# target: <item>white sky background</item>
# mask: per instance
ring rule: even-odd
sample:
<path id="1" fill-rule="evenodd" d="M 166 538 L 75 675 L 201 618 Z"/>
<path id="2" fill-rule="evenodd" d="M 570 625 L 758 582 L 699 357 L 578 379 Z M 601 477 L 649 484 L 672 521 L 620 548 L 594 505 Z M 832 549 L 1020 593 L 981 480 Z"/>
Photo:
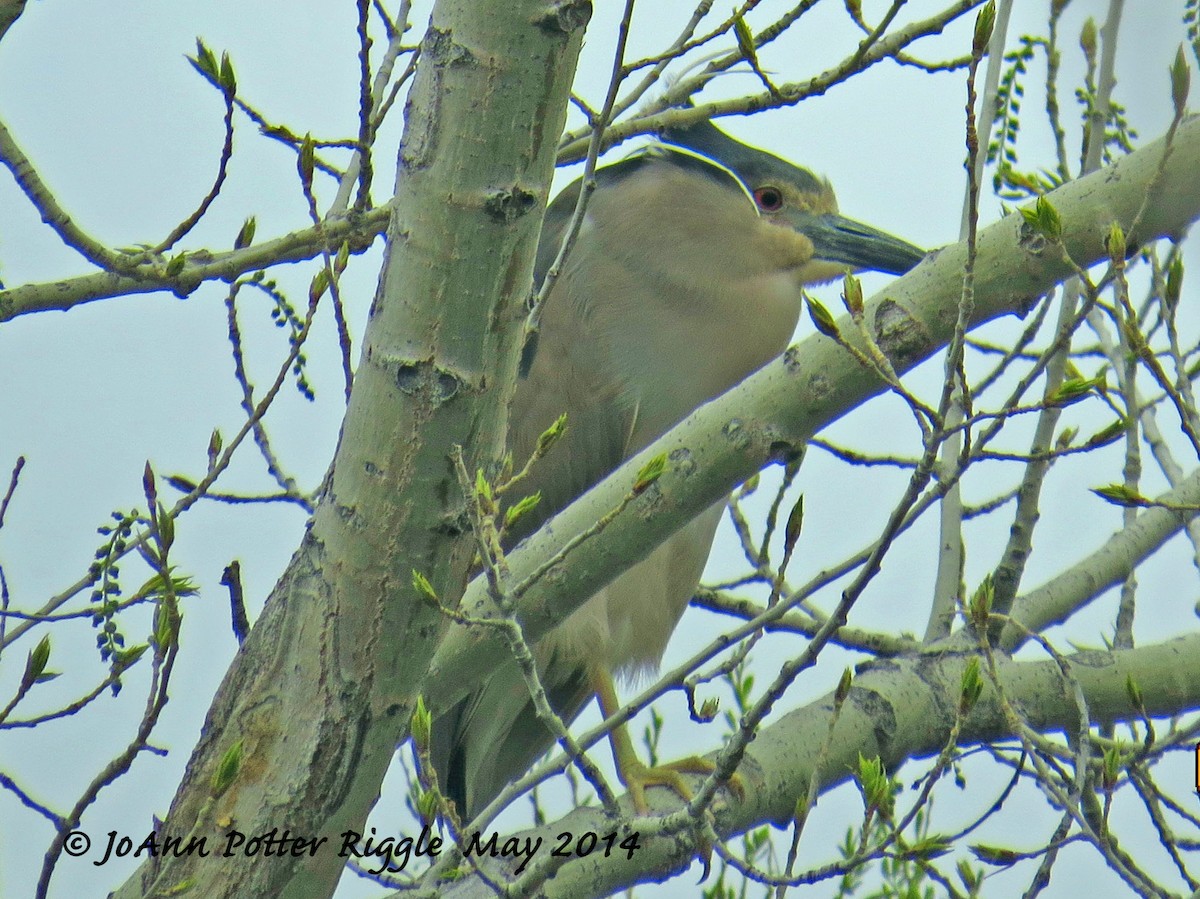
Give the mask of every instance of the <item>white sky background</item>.
<path id="1" fill-rule="evenodd" d="M 34 2 L 0 44 L 0 117 L 78 224 L 111 247 L 156 242 L 193 208 L 211 184 L 222 138 L 220 97 L 185 62 L 197 36 L 233 57 L 242 94 L 272 119 L 328 139 L 357 131 L 357 75 L 354 3 Z M 230 362 L 222 288 L 210 284 L 183 301 L 166 294 L 146 294 L 16 319 L 0 329 L 0 482 L 20 454 L 28 460 L 0 539 L 0 555 L 15 608 L 32 610 L 84 574 L 112 509 L 145 508 L 140 479 L 147 458 L 159 473 L 200 474 L 212 427 L 230 436 L 242 421 Z M 832 179 L 843 213 L 930 248 L 957 240 L 962 200 L 964 74 L 932 75 L 886 63 L 798 107 L 722 123 L 737 137 L 802 163 Z M 200 503 L 179 522 L 176 562 L 201 585 L 201 596 L 188 601 L 172 696 L 153 742 L 171 750 L 166 758 L 146 755 L 89 810 L 82 825 L 98 845 L 110 829 L 141 838 L 166 810 L 213 693 L 235 651 L 221 570 L 238 558 L 253 617 L 299 541 L 305 516 L 296 506 L 225 506 Z M 119 703 L 106 696 L 79 719 L 0 735 L 0 766 L 40 801 L 61 812 L 128 739 L 142 707 L 148 665 L 128 675 Z M 806 497 L 805 537 L 790 572 L 795 583 L 863 545 L 899 497 L 902 475 L 848 469 L 813 450 L 799 478 Z M 223 195 L 183 246 L 228 247 L 246 215 L 257 215 L 259 241 L 305 226 L 307 218 L 291 151 L 262 137 L 239 115 L 235 154 Z M 1119 512 L 1082 491 L 1119 478 L 1120 449 L 1058 465 L 1048 483 L 1043 524 L 1025 582 L 1029 587 L 1091 550 L 1120 524 Z M 307 490 L 316 486 L 332 453 L 342 415 L 341 375 L 328 307 L 306 349 L 319 399 L 311 405 L 286 388 L 267 420 L 283 463 Z M 1117 94 L 1144 142 L 1161 135 L 1171 117 L 1166 67 L 1183 34 L 1178 3 L 1128 3 L 1119 50 Z M 903 538 L 850 620 L 879 629 L 924 631 L 936 539 L 927 526 Z M 82 274 L 89 268 L 44 226 L 5 170 L 0 173 L 0 278 L 8 287 Z M 1195 581 L 1185 547 L 1176 542 L 1142 569 L 1137 640 L 1152 642 L 1194 626 Z M 762 62 L 782 80 L 801 80 L 843 58 L 857 39 L 839 3 L 829 0 L 763 53 Z M 29 893 L 52 833 L 49 824 L 0 790 L 0 896 Z M 38 689 L 20 712 L 54 708 L 103 676 L 90 626 L 54 628 L 51 667 L 65 676 Z M 881 399 L 826 433 L 851 446 L 879 448 L 881 435 L 895 433 L 894 447 L 912 453 L 915 431 L 905 409 Z M 252 382 L 266 385 L 288 348 L 258 298 L 244 293 L 240 311 Z M 619 3 L 601 3 L 590 27 L 575 90 L 597 106 L 606 88 Z M 805 839 L 809 862 L 829 857 L 845 826 L 861 814 L 856 791 L 844 789 L 823 798 Z M 93 867 L 94 855 L 61 861 L 50 894 L 61 897 L 102 895 L 126 878 L 132 863 Z M 646 2 L 635 21 L 630 57 L 658 51 L 673 38 L 691 12 L 692 3 Z M 1087 14 L 1102 22 L 1107 2 L 1074 0 L 1062 24 L 1062 102 L 1067 121 L 1076 121 L 1072 87 L 1082 66 L 1075 39 Z M 1025 815 L 1006 813 L 985 841 L 1030 848 L 1050 834 L 1056 820 L 1033 795 Z M 377 248 L 352 265 L 342 287 L 357 347 L 381 258 Z M 995 789 L 981 771 L 964 792 L 938 791 L 939 829 L 948 830 L 988 802 Z M 1010 518 L 970 526 L 967 583 L 974 584 L 996 561 Z M 1068 849 L 1048 895 L 1072 896 L 1071 871 L 1102 888 L 1095 853 Z M 833 686 L 848 658 L 832 652 L 785 697 L 794 706 Z M 1034 84 L 1042 70 L 1033 66 L 1023 159 L 1052 164 Z M 247 448 L 219 487 L 252 492 L 270 488 L 256 452 Z M 381 203 L 390 192 L 400 120 L 396 115 L 378 147 L 374 196 Z M 1110 630 L 1116 600 L 1095 603 L 1071 634 L 1094 645 Z M 667 664 L 710 635 L 718 621 L 693 612 L 676 633 Z M 925 59 L 965 53 L 970 31 L 965 24 L 913 48 Z M 685 723 L 664 746 L 664 757 L 716 745 L 716 734 Z M 992 495 L 1018 475 L 993 464 L 966 485 L 968 502 Z M 10 696 L 33 642 L 26 639 L 8 652 L 0 669 L 0 697 Z M 1020 0 L 1009 33 L 1043 32 L 1046 2 Z M 383 833 L 412 833 L 393 791 L 373 819 Z M 315 267 L 309 263 L 277 274 L 299 305 Z M 711 87 L 713 97 L 758 90 L 756 78 L 737 74 Z M 730 533 L 726 553 L 709 565 L 712 579 L 742 571 Z M 782 644 L 768 639 L 758 657 L 764 677 L 775 673 Z M 994 896 L 1023 890 L 1028 870 L 992 880 Z M 1063 419 L 1089 433 L 1109 421 L 1073 408 Z M 123 580 L 127 594 L 146 578 L 139 565 L 127 562 Z M 913 0 L 908 20 L 942 8 L 942 0 Z M 940 381 L 940 361 L 913 382 L 927 391 Z M 339 897 L 376 895 L 378 887 L 344 883 Z M 691 874 L 651 895 L 692 893 Z M 683 701 L 671 696 L 661 705 L 670 723 L 679 721 Z M 148 625 L 135 618 L 124 626 L 131 643 L 143 639 Z M 833 287 L 817 291 L 831 309 L 841 308 Z M 1181 313 L 1183 333 L 1195 334 L 1195 311 Z M 1180 758 L 1179 786 L 1190 785 L 1190 760 Z M 1028 432 L 1017 429 L 1006 447 L 1025 448 Z M 999 205 L 988 199 L 981 221 L 995 221 Z M 868 295 L 888 282 L 883 276 L 866 276 Z M 1148 467 L 1146 494 L 1162 488 Z M 887 4 L 867 1 L 868 20 Z M 1188 271 L 1200 270 L 1193 246 Z M 326 204 L 333 191 L 318 179 Z"/>

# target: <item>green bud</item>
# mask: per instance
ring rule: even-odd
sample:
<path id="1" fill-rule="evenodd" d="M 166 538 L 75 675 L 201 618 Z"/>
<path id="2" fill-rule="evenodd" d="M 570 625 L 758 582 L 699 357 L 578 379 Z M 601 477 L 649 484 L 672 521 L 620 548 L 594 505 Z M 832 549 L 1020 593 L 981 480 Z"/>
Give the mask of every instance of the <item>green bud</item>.
<path id="1" fill-rule="evenodd" d="M 1062 450 L 1070 447 L 1078 435 L 1078 427 L 1066 427 L 1059 435 L 1056 441 L 1056 448 Z"/>
<path id="2" fill-rule="evenodd" d="M 1171 94 L 1176 118 L 1183 117 L 1190 88 L 1190 71 L 1184 55 L 1182 45 L 1179 45 L 1173 62 L 1169 69 L 1171 86 Z"/>
<path id="3" fill-rule="evenodd" d="M 1126 239 L 1124 232 L 1118 223 L 1114 221 L 1111 225 L 1105 244 L 1110 260 L 1115 265 L 1123 265 L 1127 255 Z"/>
<path id="4" fill-rule="evenodd" d="M 840 336 L 835 320 L 826 308 L 817 300 L 805 293 L 804 299 L 809 315 L 818 331 L 825 336 L 836 340 Z"/>
<path id="5" fill-rule="evenodd" d="M 1172 312 L 1177 308 L 1181 293 L 1182 282 L 1184 271 L 1182 257 L 1177 257 L 1168 268 L 1163 298 L 1168 311 Z"/>
<path id="6" fill-rule="evenodd" d="M 310 283 L 309 294 L 309 299 L 310 303 L 316 303 L 324 294 L 328 290 L 329 284 L 329 278 L 328 271 L 324 268 L 320 268 L 314 275 Z"/>
<path id="7" fill-rule="evenodd" d="M 973 36 L 972 49 L 973 56 L 978 58 L 983 55 L 991 38 L 995 22 L 996 10 L 994 0 L 988 0 L 977 15 Z"/>
<path id="8" fill-rule="evenodd" d="M 223 439 L 219 430 L 214 427 L 207 449 L 207 453 L 208 463 L 210 468 L 215 464 L 223 448 Z"/>
<path id="9" fill-rule="evenodd" d="M 851 274 L 847 274 L 843 281 L 843 301 L 848 311 L 856 318 L 862 315 L 864 306 L 863 301 L 863 293 L 861 282 Z"/>
<path id="10" fill-rule="evenodd" d="M 428 753 L 431 737 L 432 717 L 424 702 L 422 695 L 418 694 L 410 720 L 410 731 L 414 742 L 420 754 Z"/>
<path id="11" fill-rule="evenodd" d="M 1124 418 L 1120 418 L 1110 424 L 1090 437 L 1084 445 L 1088 448 L 1093 448 L 1106 445 L 1114 441 L 1124 435 L 1127 429 L 1127 423 Z"/>
<path id="12" fill-rule="evenodd" d="M 1104 750 L 1102 769 L 1102 784 L 1105 791 L 1110 792 L 1115 788 L 1123 768 L 1123 758 L 1121 752 L 1115 747 L 1110 746 Z"/>
<path id="13" fill-rule="evenodd" d="M 790 512 L 786 523 L 784 535 L 784 551 L 787 556 L 791 554 L 801 534 L 804 512 L 804 496 L 800 495 Z"/>
<path id="14" fill-rule="evenodd" d="M 306 191 L 311 188 L 315 163 L 315 146 L 311 134 L 306 134 L 302 141 L 298 158 L 298 170 L 302 179 L 302 183 Z"/>
<path id="15" fill-rule="evenodd" d="M 848 667 L 844 669 L 834 693 L 834 705 L 835 709 L 840 707 L 848 696 L 853 682 L 853 674 L 850 668 Z"/>
<path id="16" fill-rule="evenodd" d="M 421 598 L 436 607 L 440 609 L 440 602 L 437 594 L 430 581 L 421 573 L 414 569 L 411 572 L 411 582 L 413 587 Z"/>
<path id="17" fill-rule="evenodd" d="M 1098 39 L 1097 32 L 1097 27 L 1093 18 L 1089 17 L 1085 22 L 1082 28 L 1079 40 L 1080 46 L 1090 67 L 1095 65 Z"/>

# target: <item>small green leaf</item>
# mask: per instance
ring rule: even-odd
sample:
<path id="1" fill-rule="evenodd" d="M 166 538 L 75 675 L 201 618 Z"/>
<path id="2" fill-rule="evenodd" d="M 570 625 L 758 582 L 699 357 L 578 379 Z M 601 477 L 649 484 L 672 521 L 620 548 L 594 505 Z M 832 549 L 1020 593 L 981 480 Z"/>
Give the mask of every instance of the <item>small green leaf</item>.
<path id="1" fill-rule="evenodd" d="M 196 38 L 196 56 L 186 58 L 200 74 L 213 84 L 217 84 L 218 76 L 217 64 L 215 56 L 209 48 L 203 43 L 202 39 Z"/>
<path id="2" fill-rule="evenodd" d="M 1057 242 L 1061 240 L 1062 232 L 1062 221 L 1056 209 L 1045 196 L 1040 196 L 1032 208 L 1023 206 L 1020 211 L 1026 223 L 1038 233 L 1051 240 Z"/>
<path id="3" fill-rule="evenodd" d="M 418 796 L 415 803 L 419 815 L 423 823 L 428 824 L 432 824 L 437 815 L 440 802 L 439 794 L 434 790 L 422 790 Z"/>
<path id="4" fill-rule="evenodd" d="M 790 556 L 793 551 L 802 531 L 804 512 L 804 497 L 801 493 L 791 510 L 786 523 L 784 537 L 784 554 Z"/>
<path id="5" fill-rule="evenodd" d="M 983 579 L 972 596 L 968 606 L 968 610 L 973 624 L 979 632 L 983 632 L 987 627 L 995 596 L 995 592 L 992 573 L 990 571 Z"/>
<path id="6" fill-rule="evenodd" d="M 757 65 L 757 56 L 754 37 L 751 29 L 743 16 L 739 14 L 733 17 L 733 25 L 736 42 L 742 57 Z"/>
<path id="7" fill-rule="evenodd" d="M 859 765 L 857 777 L 868 810 L 878 810 L 886 815 L 890 804 L 891 796 L 890 783 L 882 762 L 878 756 L 870 758 L 865 757 L 860 753 L 858 757 Z"/>
<path id="8" fill-rule="evenodd" d="M 1136 710 L 1141 714 L 1145 714 L 1144 698 L 1139 686 L 1130 673 L 1126 679 L 1126 690 L 1132 706 Z"/>
<path id="9" fill-rule="evenodd" d="M 806 788 L 802 787 L 794 805 L 793 816 L 793 821 L 799 821 L 806 813 L 808 809 L 808 792 Z"/>
<path id="10" fill-rule="evenodd" d="M 900 857 L 907 859 L 915 859 L 925 861 L 930 861 L 946 854 L 953 848 L 950 840 L 943 835 L 929 835 L 920 838 L 908 846 Z"/>
<path id="11" fill-rule="evenodd" d="M 850 668 L 848 667 L 844 669 L 834 693 L 834 708 L 840 708 L 847 698 L 853 683 L 853 674 Z"/>
<path id="12" fill-rule="evenodd" d="M 535 451 L 536 456 L 541 457 L 566 433 L 568 416 L 564 412 L 539 436 Z"/>
<path id="13" fill-rule="evenodd" d="M 1184 271 L 1182 256 L 1177 256 L 1168 269 L 1163 298 L 1168 310 L 1173 312 L 1177 307 L 1181 294 L 1182 282 Z"/>
<path id="14" fill-rule="evenodd" d="M 235 239 L 234 244 L 234 249 L 242 249 L 252 244 L 256 229 L 256 218 L 253 216 L 248 216 L 244 222 Z"/>
<path id="15" fill-rule="evenodd" d="M 220 85 L 227 95 L 232 97 L 236 92 L 236 78 L 230 56 L 227 52 L 223 52 L 222 55 L 219 75 Z"/>
<path id="16" fill-rule="evenodd" d="M 211 781 L 211 796 L 220 797 L 232 784 L 236 778 L 242 764 L 244 741 L 239 739 L 227 750 L 218 764 Z"/>
<path id="17" fill-rule="evenodd" d="M 159 540 L 161 548 L 164 553 L 173 545 L 175 536 L 175 520 L 168 512 L 163 505 L 159 502 L 157 509 L 156 523 L 158 528 Z"/>
<path id="18" fill-rule="evenodd" d="M 170 615 L 164 607 L 160 606 L 158 610 L 154 637 L 158 652 L 163 655 L 173 646 L 177 632 L 172 620 L 173 616 Z"/>
<path id="19" fill-rule="evenodd" d="M 534 509 L 539 503 L 541 499 L 541 492 L 539 491 L 531 495 L 524 497 L 515 504 L 505 510 L 505 518 L 504 527 L 508 528 L 514 525 L 521 517 Z"/>
<path id="20" fill-rule="evenodd" d="M 983 686 L 983 680 L 978 656 L 972 656 L 968 661 L 961 678 L 960 699 L 960 709 L 964 715 L 970 712 L 977 702 L 982 692 Z"/>
<path id="21" fill-rule="evenodd" d="M 650 459 L 638 472 L 633 488 L 633 493 L 637 495 L 643 492 L 663 475 L 666 469 L 667 455 L 663 453 Z"/>
<path id="22" fill-rule="evenodd" d="M 149 647 L 149 644 L 142 643 L 126 649 L 121 649 L 115 652 L 113 657 L 115 666 L 121 670 L 127 669 L 139 660 Z"/>
<path id="23" fill-rule="evenodd" d="M 45 671 L 50 656 L 51 644 L 49 635 L 44 635 L 39 642 L 28 655 L 25 671 L 22 677 L 22 685 L 26 688 L 39 680 Z"/>
<path id="24" fill-rule="evenodd" d="M 1127 424 L 1126 420 L 1122 418 L 1113 422 L 1089 438 L 1084 445 L 1088 448 L 1093 448 L 1106 445 L 1118 439 L 1125 434 L 1127 428 Z"/>
<path id="25" fill-rule="evenodd" d="M 430 581 L 421 573 L 414 569 L 411 572 L 411 581 L 414 588 L 420 597 L 435 606 L 440 608 L 440 601 L 438 596 Z"/>
<path id="26" fill-rule="evenodd" d="M 1147 506 L 1150 502 L 1133 490 L 1122 484 L 1110 484 L 1097 488 L 1092 488 L 1091 492 L 1110 503 L 1127 508 Z"/>
<path id="27" fill-rule="evenodd" d="M 1047 401 L 1050 405 L 1057 406 L 1069 405 L 1084 399 L 1095 392 L 1103 392 L 1107 390 L 1106 373 L 1102 372 L 1095 377 L 1091 378 L 1068 378 L 1063 381 L 1055 392 Z"/>
<path id="28" fill-rule="evenodd" d="M 1018 854 L 1012 850 L 980 844 L 969 846 L 971 852 L 981 861 L 990 865 L 1006 867 L 1014 864 L 1021 859 Z"/>
<path id="29" fill-rule="evenodd" d="M 485 509 L 490 510 L 494 503 L 494 495 L 492 487 L 485 475 L 482 468 L 478 468 L 476 473 L 475 484 L 475 492 L 478 499 L 485 507 Z"/>

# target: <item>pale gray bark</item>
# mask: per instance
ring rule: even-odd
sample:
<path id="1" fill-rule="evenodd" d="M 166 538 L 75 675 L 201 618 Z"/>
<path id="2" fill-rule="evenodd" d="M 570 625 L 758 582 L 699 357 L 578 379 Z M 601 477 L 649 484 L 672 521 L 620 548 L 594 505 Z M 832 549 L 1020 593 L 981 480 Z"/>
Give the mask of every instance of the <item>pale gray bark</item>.
<path id="1" fill-rule="evenodd" d="M 411 587 L 412 570 L 420 571 L 446 597 L 459 592 L 472 558 L 461 494 L 447 456 L 451 445 L 463 445 L 470 466 L 496 461 L 503 451 L 507 402 L 515 377 L 533 258 L 579 47 L 590 9 L 587 3 L 526 0 L 488 6 L 448 0 L 438 4 L 422 46 L 420 68 L 410 96 L 385 262 L 333 468 L 306 535 L 218 692 L 164 827 L 170 835 L 219 834 L 230 825 L 249 833 L 287 826 L 295 833 L 333 837 L 348 827 L 362 828 L 399 741 L 405 737 L 413 702 L 444 621 Z M 332 851 L 310 858 L 214 865 L 198 855 L 146 865 L 118 892 L 125 898 L 190 884 L 190 896 L 330 896 L 345 862 Z M 219 797 L 212 796 L 213 771 L 237 740 L 243 741 L 243 761 L 230 787 Z"/>

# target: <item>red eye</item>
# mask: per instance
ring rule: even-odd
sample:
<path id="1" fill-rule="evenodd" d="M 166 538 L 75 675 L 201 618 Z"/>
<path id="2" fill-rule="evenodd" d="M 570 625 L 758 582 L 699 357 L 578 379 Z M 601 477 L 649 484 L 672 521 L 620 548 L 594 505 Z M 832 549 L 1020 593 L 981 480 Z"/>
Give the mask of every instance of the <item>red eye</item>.
<path id="1" fill-rule="evenodd" d="M 784 200 L 782 192 L 778 188 L 771 186 L 763 186 L 754 190 L 753 195 L 756 203 L 762 212 L 775 212 L 780 210 L 784 204 Z"/>

